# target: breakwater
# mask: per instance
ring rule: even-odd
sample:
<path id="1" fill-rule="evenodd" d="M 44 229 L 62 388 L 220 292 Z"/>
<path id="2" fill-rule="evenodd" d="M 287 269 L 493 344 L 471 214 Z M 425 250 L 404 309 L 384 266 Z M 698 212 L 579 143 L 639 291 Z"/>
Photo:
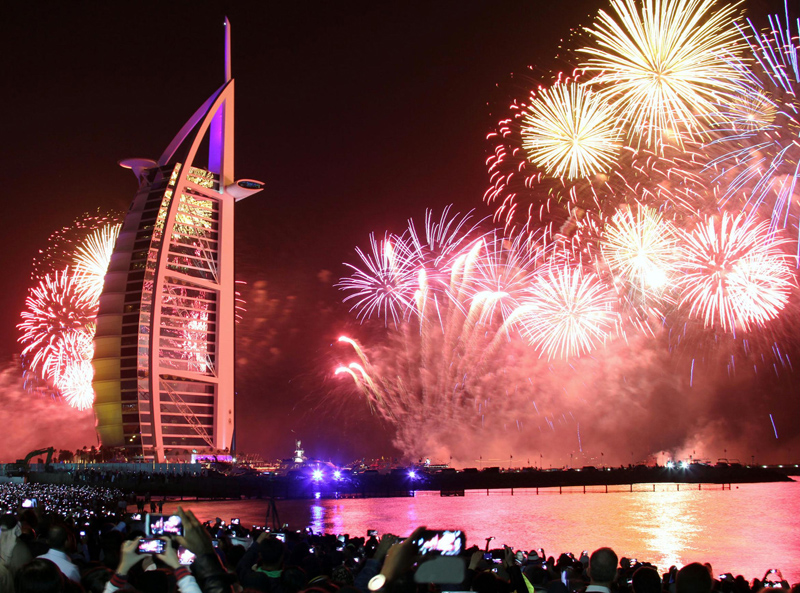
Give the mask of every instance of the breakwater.
<path id="1" fill-rule="evenodd" d="M 791 481 L 784 471 L 758 466 L 740 466 L 692 464 L 684 468 L 679 467 L 647 466 L 553 470 L 526 469 L 517 471 L 490 471 L 458 472 L 451 470 L 433 474 L 419 473 L 412 477 L 409 473 L 396 471 L 389 474 L 367 473 L 351 475 L 337 480 L 328 475 L 316 479 L 310 474 L 225 476 L 212 471 L 197 475 L 185 475 L 162 473 L 85 471 L 80 472 L 60 471 L 30 473 L 30 481 L 69 484 L 92 483 L 119 488 L 125 491 L 158 496 L 210 499 L 261 498 L 288 499 L 337 498 L 381 498 L 414 496 L 416 491 L 438 491 L 443 496 L 462 496 L 466 490 L 477 490 L 615 486 L 617 490 L 624 485 L 645 484 L 673 483 L 726 485 L 735 484 Z"/>

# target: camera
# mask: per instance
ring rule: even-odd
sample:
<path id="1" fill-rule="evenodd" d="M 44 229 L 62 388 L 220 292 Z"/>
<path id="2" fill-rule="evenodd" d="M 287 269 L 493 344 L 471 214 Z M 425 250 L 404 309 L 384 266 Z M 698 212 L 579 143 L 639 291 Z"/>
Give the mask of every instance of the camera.
<path id="1" fill-rule="evenodd" d="M 176 515 L 171 515 L 147 514 L 145 531 L 149 536 L 170 535 L 184 535 L 183 525 L 180 516 Z"/>
<path id="2" fill-rule="evenodd" d="M 460 530 L 425 530 L 415 542 L 419 555 L 434 554 L 449 556 L 456 556 L 465 548 L 466 538 L 464 532 Z"/>
<path id="3" fill-rule="evenodd" d="M 166 548 L 166 542 L 160 539 L 155 539 L 148 538 L 140 540 L 137 549 L 137 553 L 142 554 L 162 554 Z"/>

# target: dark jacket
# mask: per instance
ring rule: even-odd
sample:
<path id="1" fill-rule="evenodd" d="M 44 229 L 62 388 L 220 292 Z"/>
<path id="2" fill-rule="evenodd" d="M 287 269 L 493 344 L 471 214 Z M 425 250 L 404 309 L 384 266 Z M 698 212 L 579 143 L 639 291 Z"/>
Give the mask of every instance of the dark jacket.
<path id="1" fill-rule="evenodd" d="M 233 588 L 231 583 L 231 579 L 215 553 L 197 555 L 192 564 L 192 571 L 199 586 L 203 593 L 233 593 Z"/>

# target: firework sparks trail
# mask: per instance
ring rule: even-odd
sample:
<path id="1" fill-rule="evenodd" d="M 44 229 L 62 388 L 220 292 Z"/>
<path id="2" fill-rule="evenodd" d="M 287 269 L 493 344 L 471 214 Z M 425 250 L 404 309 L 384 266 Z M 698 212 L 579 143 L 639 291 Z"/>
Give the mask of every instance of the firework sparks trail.
<path id="1" fill-rule="evenodd" d="M 81 285 L 81 289 L 92 299 L 97 301 L 102 291 L 104 279 L 119 232 L 122 224 L 107 224 L 92 232 L 76 249 L 74 261 L 75 280 Z"/>
<path id="2" fill-rule="evenodd" d="M 739 3 L 719 3 L 715 0 L 644 0 L 640 9 L 636 0 L 612 0 L 613 15 L 601 10 L 593 26 L 586 29 L 598 46 L 578 50 L 591 56 L 582 66 L 588 72 L 596 74 L 591 84 L 597 85 L 600 98 L 616 106 L 622 118 L 630 124 L 629 133 L 642 139 L 647 146 L 658 147 L 671 138 L 681 144 L 684 137 L 692 137 L 705 129 L 700 114 L 712 113 L 716 104 L 735 95 L 738 72 L 723 56 L 739 56 L 742 44 L 733 25 Z"/>
<path id="3" fill-rule="evenodd" d="M 800 48 L 796 43 L 800 32 L 800 22 L 795 22 L 796 31 L 792 33 L 787 2 L 784 16 L 774 15 L 769 17 L 770 28 L 762 33 L 748 19 L 746 27 L 736 27 L 749 52 L 743 59 L 730 58 L 730 63 L 737 71 L 737 100 L 733 104 L 723 103 L 718 108 L 729 125 L 716 128 L 711 145 L 717 151 L 707 169 L 718 173 L 715 181 L 723 184 L 722 203 L 760 213 L 771 218 L 773 229 L 795 227 L 798 238 L 795 253 L 800 256 L 799 202 L 796 192 L 796 182 L 800 172 L 800 147 L 797 141 L 800 128 Z"/>

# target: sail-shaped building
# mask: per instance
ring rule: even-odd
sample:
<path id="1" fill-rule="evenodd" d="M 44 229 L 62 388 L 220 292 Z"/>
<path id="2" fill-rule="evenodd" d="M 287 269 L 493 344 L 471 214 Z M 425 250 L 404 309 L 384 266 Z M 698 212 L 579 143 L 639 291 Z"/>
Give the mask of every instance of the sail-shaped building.
<path id="1" fill-rule="evenodd" d="M 234 87 L 230 59 L 230 23 L 225 19 L 225 81 L 187 121 L 158 160 L 126 159 L 119 164 L 133 170 L 140 185 L 118 236 L 100 299 L 93 361 L 96 427 L 103 446 L 124 447 L 145 458 L 161 462 L 169 452 L 230 450 L 234 427 L 234 203 L 263 189 L 263 182 L 234 178 Z"/>

